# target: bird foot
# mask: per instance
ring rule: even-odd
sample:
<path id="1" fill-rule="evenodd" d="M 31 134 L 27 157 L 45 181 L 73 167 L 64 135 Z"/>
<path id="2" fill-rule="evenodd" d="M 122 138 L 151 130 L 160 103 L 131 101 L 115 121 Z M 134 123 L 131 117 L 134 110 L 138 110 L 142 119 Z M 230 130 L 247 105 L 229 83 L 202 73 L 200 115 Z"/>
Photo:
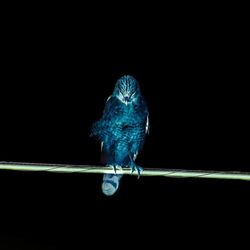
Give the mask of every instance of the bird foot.
<path id="1" fill-rule="evenodd" d="M 138 180 L 140 176 L 143 171 L 143 168 L 142 167 L 135 164 L 134 163 L 131 167 L 131 173 L 132 175 L 135 170 L 136 170 L 138 174 Z"/>
<path id="2" fill-rule="evenodd" d="M 113 165 L 111 166 L 113 170 L 115 175 L 117 174 L 117 170 L 119 172 L 122 172 L 122 167 L 117 165 Z M 121 174 L 122 173 L 120 173 L 120 174 Z"/>

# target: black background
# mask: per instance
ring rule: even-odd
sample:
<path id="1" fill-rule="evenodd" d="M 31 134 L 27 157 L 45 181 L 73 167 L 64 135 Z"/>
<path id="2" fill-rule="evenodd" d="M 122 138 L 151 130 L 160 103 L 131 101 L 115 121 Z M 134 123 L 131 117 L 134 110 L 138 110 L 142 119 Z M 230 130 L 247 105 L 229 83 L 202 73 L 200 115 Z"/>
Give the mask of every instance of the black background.
<path id="1" fill-rule="evenodd" d="M 246 37 L 244 16 L 224 9 L 208 11 L 202 8 L 198 11 L 189 12 L 184 8 L 166 8 L 158 13 L 149 6 L 147 10 L 133 7 L 128 9 L 122 7 L 110 13 L 103 12 L 101 6 L 86 18 L 88 10 L 75 14 L 56 9 L 49 13 L 50 7 L 46 12 L 30 11 L 26 14 L 13 9 L 3 19 L 3 31 L 1 93 L 1 143 L 0 160 L 7 161 L 83 164 L 99 164 L 100 145 L 88 135 L 93 122 L 100 118 L 106 99 L 112 92 L 116 80 L 124 74 L 131 74 L 138 80 L 149 107 L 150 117 L 150 133 L 137 162 L 144 167 L 237 171 L 250 171 L 249 144 L 249 103 L 246 72 Z M 231 234 L 237 228 L 240 221 L 246 223 L 249 213 L 248 199 L 250 188 L 248 181 L 189 179 L 171 179 L 163 177 L 143 177 L 138 180 L 132 176 L 124 176 L 119 191 L 112 197 L 105 197 L 101 192 L 102 175 L 14 172 L 2 170 L 0 175 L 1 205 L 1 239 L 3 246 L 10 244 L 40 249 L 53 249 L 75 243 L 82 247 L 89 243 L 94 247 L 100 242 L 104 247 L 116 240 L 129 246 L 132 239 L 138 247 L 142 242 L 152 243 L 156 247 L 177 236 L 217 237 L 226 227 Z M 213 228 L 209 235 L 203 231 L 209 227 Z"/>

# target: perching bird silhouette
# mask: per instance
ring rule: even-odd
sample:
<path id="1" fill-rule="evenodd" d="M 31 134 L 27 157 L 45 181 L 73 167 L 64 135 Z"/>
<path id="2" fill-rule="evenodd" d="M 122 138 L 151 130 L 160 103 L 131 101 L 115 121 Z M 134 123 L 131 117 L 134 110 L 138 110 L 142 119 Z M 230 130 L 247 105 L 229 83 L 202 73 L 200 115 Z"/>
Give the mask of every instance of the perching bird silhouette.
<path id="1" fill-rule="evenodd" d="M 112 95 L 108 97 L 101 119 L 94 123 L 91 130 L 91 136 L 98 138 L 101 142 L 101 157 L 102 163 L 108 166 L 112 166 L 115 172 L 115 174 L 105 174 L 103 180 L 103 191 L 106 190 L 105 194 L 112 195 L 118 188 L 121 175 L 116 174 L 116 169 L 118 168 L 129 167 L 132 174 L 136 169 L 139 178 L 143 168 L 135 163 L 137 154 L 142 150 L 145 141 L 145 137 L 149 130 L 149 114 L 147 104 L 140 90 L 139 84 L 135 78 L 129 75 L 124 75 L 117 81 Z"/>

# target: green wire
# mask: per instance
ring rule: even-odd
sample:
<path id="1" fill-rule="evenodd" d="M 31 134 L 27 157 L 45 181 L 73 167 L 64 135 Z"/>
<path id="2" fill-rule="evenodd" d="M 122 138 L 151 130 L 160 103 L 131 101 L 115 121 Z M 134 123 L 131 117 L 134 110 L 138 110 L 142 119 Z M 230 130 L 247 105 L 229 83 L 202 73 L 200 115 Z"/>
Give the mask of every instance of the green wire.
<path id="1" fill-rule="evenodd" d="M 30 171 L 41 171 L 61 173 L 115 173 L 111 167 L 84 165 L 57 164 L 37 163 L 31 163 L 9 162 L 0 162 L 0 170 Z M 170 169 L 145 168 L 141 175 L 144 176 L 160 176 L 169 177 L 196 178 L 200 178 L 223 179 L 246 180 L 250 181 L 250 172 L 230 171 L 221 171 L 199 170 Z M 117 173 L 127 174 L 131 174 L 130 169 L 128 168 L 124 168 L 122 169 L 118 169 Z M 137 175 L 136 171 L 131 175 Z"/>

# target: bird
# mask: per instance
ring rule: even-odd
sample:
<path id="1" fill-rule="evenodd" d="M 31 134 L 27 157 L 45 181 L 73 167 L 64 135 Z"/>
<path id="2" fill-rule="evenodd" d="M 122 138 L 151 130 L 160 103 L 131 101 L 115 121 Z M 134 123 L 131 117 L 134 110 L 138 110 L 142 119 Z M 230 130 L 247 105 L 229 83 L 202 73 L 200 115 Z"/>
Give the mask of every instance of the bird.
<path id="1" fill-rule="evenodd" d="M 102 187 L 105 194 L 110 195 L 114 194 L 118 188 L 120 179 L 122 175 L 116 173 L 116 169 L 131 168 L 131 174 L 136 170 L 139 178 L 143 170 L 143 168 L 135 163 L 136 158 L 138 154 L 143 148 L 146 136 L 149 132 L 149 113 L 148 106 L 144 97 L 142 94 L 138 81 L 131 75 L 123 75 L 117 80 L 112 94 L 107 99 L 101 118 L 92 124 L 90 136 L 95 137 L 101 142 L 101 162 L 107 166 L 111 166 L 114 170 L 114 174 L 104 174 Z"/>

